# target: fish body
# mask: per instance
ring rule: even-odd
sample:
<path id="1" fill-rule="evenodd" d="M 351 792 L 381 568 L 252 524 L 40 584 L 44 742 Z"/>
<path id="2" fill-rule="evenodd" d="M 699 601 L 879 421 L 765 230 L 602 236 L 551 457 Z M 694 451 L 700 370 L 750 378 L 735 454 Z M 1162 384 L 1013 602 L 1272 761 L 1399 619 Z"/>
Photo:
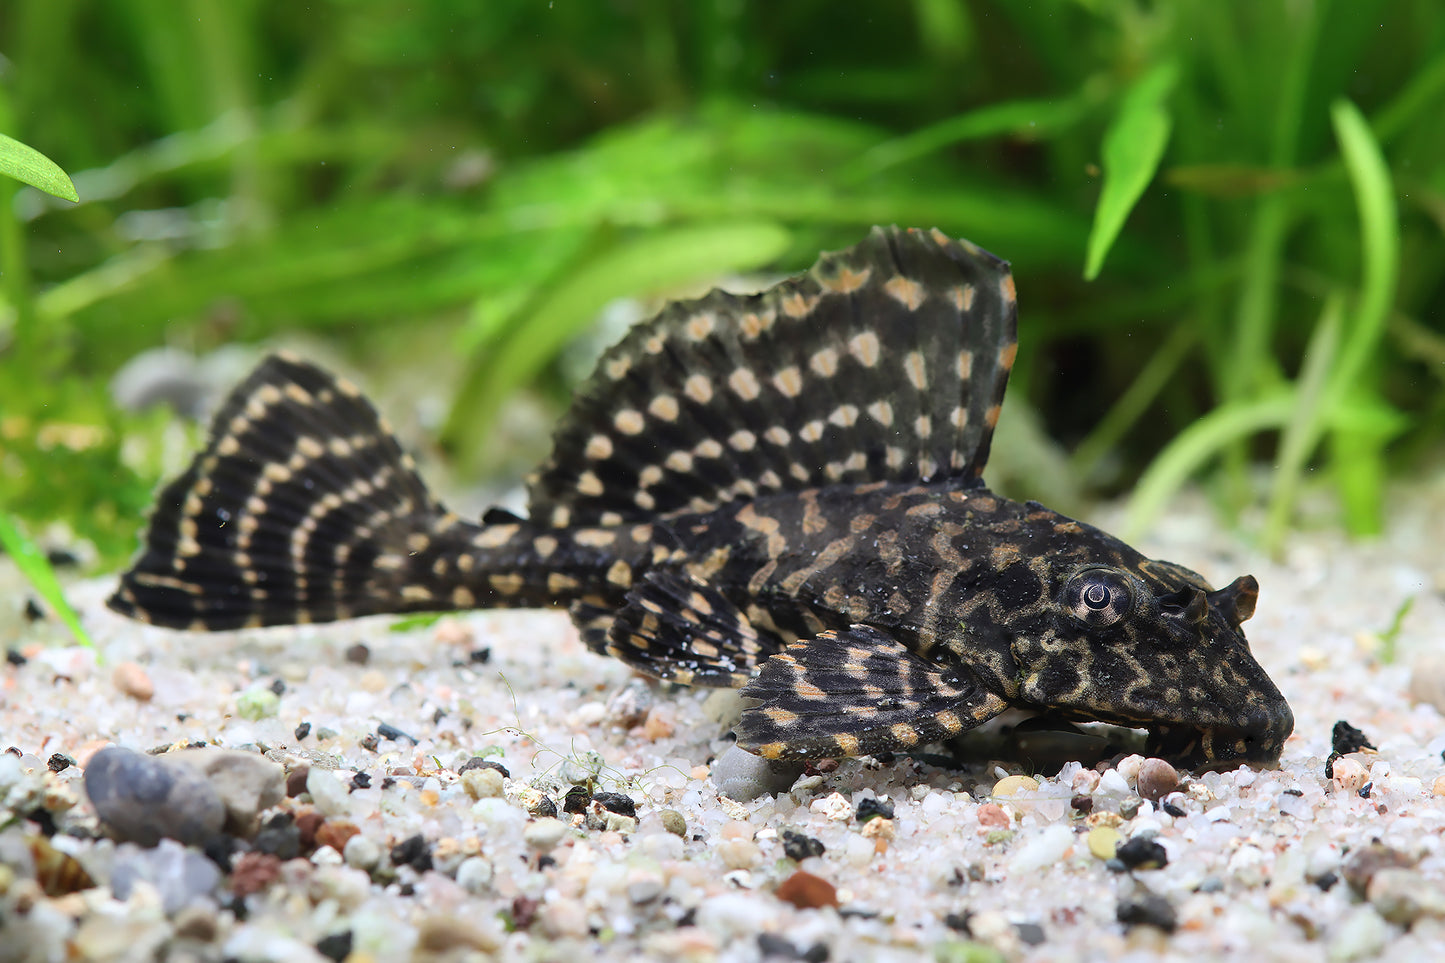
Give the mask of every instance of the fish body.
<path id="1" fill-rule="evenodd" d="M 866 241 L 757 296 L 721 294 L 669 306 L 604 355 L 557 431 L 553 453 L 530 481 L 527 519 L 494 510 L 473 524 L 435 502 L 383 421 L 354 387 L 288 355 L 269 358 L 221 406 L 206 450 L 160 496 L 143 551 L 110 602 L 117 611 L 161 625 L 209 630 L 422 610 L 552 606 L 568 610 L 587 644 L 657 678 L 693 685 L 742 687 L 753 702 L 736 729 L 740 745 L 768 758 L 807 758 L 908 749 L 964 732 L 1010 708 L 1150 729 L 1150 750 L 1192 766 L 1275 761 L 1294 723 L 1287 704 L 1252 655 L 1239 625 L 1252 614 L 1258 586 L 1247 576 L 1218 591 L 1185 567 L 1148 559 L 1112 536 L 1035 504 L 1002 499 L 980 480 L 1016 346 L 1014 286 L 1004 261 L 939 233 L 876 229 Z"/>

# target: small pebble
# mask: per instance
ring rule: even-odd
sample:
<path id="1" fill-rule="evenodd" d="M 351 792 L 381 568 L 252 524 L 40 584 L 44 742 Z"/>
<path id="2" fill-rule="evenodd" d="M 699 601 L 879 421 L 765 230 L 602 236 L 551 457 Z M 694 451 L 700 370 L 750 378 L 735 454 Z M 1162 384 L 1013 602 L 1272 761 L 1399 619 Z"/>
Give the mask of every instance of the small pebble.
<path id="1" fill-rule="evenodd" d="M 382 852 L 379 845 L 363 835 L 354 835 L 347 842 L 342 852 L 346 864 L 355 868 L 368 871 L 375 867 L 381 860 Z"/>
<path id="2" fill-rule="evenodd" d="M 370 648 L 363 643 L 358 642 L 348 647 L 345 651 L 344 656 L 347 662 L 356 665 L 365 665 L 369 662 L 370 652 Z"/>
<path id="3" fill-rule="evenodd" d="M 229 882 L 232 892 L 239 897 L 245 897 L 264 890 L 281 877 L 281 861 L 277 856 L 256 852 L 249 852 L 241 855 L 234 864 Z"/>
<path id="4" fill-rule="evenodd" d="M 991 794 L 994 798 L 1000 798 L 1012 796 L 1021 791 L 1033 791 L 1039 788 L 1038 782 L 1029 776 L 1019 775 L 1011 775 L 999 780 L 993 787 Z"/>
<path id="5" fill-rule="evenodd" d="M 245 691 L 236 697 L 236 712 L 239 717 L 251 721 L 256 721 L 275 716 L 279 709 L 280 698 L 268 688 L 253 688 Z"/>
<path id="6" fill-rule="evenodd" d="M 430 846 L 422 834 L 415 834 L 392 847 L 389 855 L 393 866 L 410 866 L 419 873 L 430 870 L 433 865 Z"/>
<path id="7" fill-rule="evenodd" d="M 1415 656 L 1411 664 L 1407 690 L 1413 702 L 1428 704 L 1445 715 L 1445 653 L 1423 652 Z"/>
<path id="8" fill-rule="evenodd" d="M 159 759 L 169 764 L 188 766 L 204 775 L 225 806 L 227 815 L 225 831 L 247 839 L 255 832 L 259 813 L 277 804 L 285 797 L 286 777 L 282 767 L 256 753 L 237 750 L 208 748 L 199 750 L 190 749 L 168 754 Z"/>
<path id="9" fill-rule="evenodd" d="M 1151 801 L 1156 802 L 1178 789 L 1180 782 L 1179 773 L 1171 764 L 1164 760 L 1155 758 L 1148 758 L 1141 764 L 1137 779 L 1137 790 L 1140 796 Z"/>
<path id="10" fill-rule="evenodd" d="M 855 813 L 856 822 L 864 823 L 877 818 L 892 820 L 894 816 L 894 806 L 889 802 L 871 797 L 865 797 L 858 802 Z"/>
<path id="11" fill-rule="evenodd" d="M 459 774 L 476 769 L 491 769 L 497 771 L 504 777 L 510 778 L 510 772 L 503 764 L 495 760 L 479 756 L 472 756 L 457 770 Z"/>
<path id="12" fill-rule="evenodd" d="M 663 827 L 667 832 L 680 837 L 685 837 L 687 830 L 686 820 L 682 813 L 672 809 L 663 809 L 659 814 Z"/>
<path id="13" fill-rule="evenodd" d="M 353 932 L 349 929 L 329 934 L 316 943 L 315 948 L 320 955 L 337 963 L 341 962 L 351 955 L 354 943 Z"/>
<path id="14" fill-rule="evenodd" d="M 1107 860 L 1114 859 L 1121 839 L 1121 835 L 1116 828 L 1105 826 L 1097 826 L 1089 830 L 1086 839 L 1087 845 L 1092 855 L 1101 860 Z"/>
<path id="15" fill-rule="evenodd" d="M 351 839 L 360 833 L 360 828 L 348 820 L 340 819 L 329 819 L 322 823 L 315 833 L 315 841 L 318 845 L 330 847 L 340 853 L 344 853 Z"/>
<path id="16" fill-rule="evenodd" d="M 568 789 L 563 798 L 563 813 L 577 814 L 586 812 L 591 799 L 591 793 L 583 786 L 573 786 Z"/>
<path id="17" fill-rule="evenodd" d="M 1003 807 L 993 803 L 989 803 L 978 806 L 977 817 L 980 826 L 996 829 L 1007 829 L 1011 824 L 1011 819 L 1008 813 Z"/>
<path id="18" fill-rule="evenodd" d="M 474 856 L 466 859 L 457 867 L 456 876 L 456 883 L 473 895 L 480 895 L 488 891 L 494 876 L 494 870 L 492 864 L 484 858 L 479 856 Z"/>
<path id="19" fill-rule="evenodd" d="M 1129 927 L 1140 925 L 1148 925 L 1156 927 L 1166 933 L 1173 933 L 1178 926 L 1177 915 L 1172 905 L 1163 897 L 1153 894 L 1143 894 L 1135 898 L 1120 900 L 1116 908 L 1116 920 Z"/>
<path id="20" fill-rule="evenodd" d="M 816 908 L 839 905 L 836 888 L 826 880 L 802 870 L 797 870 L 779 884 L 774 893 L 778 898 L 800 909 Z"/>
<path id="21" fill-rule="evenodd" d="M 609 792 L 596 792 L 592 798 L 593 802 L 602 806 L 609 811 L 623 815 L 636 816 L 636 806 L 634 800 L 629 796 L 623 793 Z"/>
<path id="22" fill-rule="evenodd" d="M 336 771 L 311 768 L 306 778 L 306 790 L 312 798 L 313 803 L 325 816 L 341 816 L 348 815 L 350 811 L 350 801 L 347 786 L 336 777 Z"/>
<path id="23" fill-rule="evenodd" d="M 301 764 L 292 769 L 286 776 L 285 790 L 287 798 L 294 798 L 306 791 L 306 783 L 310 770 L 309 765 Z"/>
<path id="24" fill-rule="evenodd" d="M 1357 793 L 1369 780 L 1368 770 L 1358 762 L 1348 757 L 1335 760 L 1331 778 L 1337 790 L 1344 793 Z"/>
<path id="25" fill-rule="evenodd" d="M 148 673 L 137 663 L 128 661 L 117 664 L 112 673 L 112 682 L 121 692 L 139 701 L 147 702 L 154 697 L 154 685 Z"/>
<path id="26" fill-rule="evenodd" d="M 118 839 L 153 847 L 163 836 L 198 845 L 219 834 L 228 817 L 225 805 L 203 774 L 186 766 L 179 766 L 126 749 L 112 746 L 101 750 L 92 757 L 84 773 L 85 789 L 101 820 Z"/>
<path id="27" fill-rule="evenodd" d="M 790 830 L 783 830 L 782 835 L 785 856 L 798 862 L 808 858 L 823 856 L 826 851 L 825 845 L 820 841 L 802 833 Z"/>
<path id="28" fill-rule="evenodd" d="M 461 782 L 466 792 L 472 799 L 493 798 L 502 796 L 504 792 L 504 779 L 501 773 L 491 768 L 477 768 L 465 771 L 461 775 Z"/>
<path id="29" fill-rule="evenodd" d="M 1127 821 L 1137 816 L 1142 806 L 1142 800 L 1136 797 L 1122 800 L 1119 806 L 1118 814 L 1122 819 Z"/>
<path id="30" fill-rule="evenodd" d="M 1118 844 L 1114 855 L 1128 870 L 1141 869 L 1159 869 L 1168 864 L 1167 853 L 1163 846 L 1153 839 L 1137 836 Z"/>
<path id="31" fill-rule="evenodd" d="M 1374 873 L 1367 886 L 1366 897 L 1382 918 L 1398 925 L 1409 927 L 1423 917 L 1445 918 L 1445 893 L 1439 883 L 1412 869 L 1384 868 Z"/>
<path id="32" fill-rule="evenodd" d="M 446 954 L 459 950 L 472 950 L 491 954 L 503 945 L 501 934 L 490 927 L 485 928 L 469 920 L 447 914 L 435 914 L 424 918 L 418 926 L 418 948 L 432 954 Z"/>
<path id="33" fill-rule="evenodd" d="M 1351 725 L 1347 721 L 1341 720 L 1335 723 L 1332 732 L 1332 747 L 1334 751 L 1342 755 L 1365 750 L 1373 750 L 1377 748 L 1369 742 L 1368 737 L 1360 730 Z"/>
<path id="34" fill-rule="evenodd" d="M 549 852 L 557 846 L 571 829 L 567 824 L 556 818 L 540 818 L 529 822 L 523 830 L 523 840 L 528 846 L 541 852 Z"/>
<path id="35" fill-rule="evenodd" d="M 1355 849 L 1344 859 L 1341 869 L 1341 874 L 1355 894 L 1362 898 L 1366 896 L 1369 885 L 1376 873 L 1388 869 L 1413 869 L 1417 860 L 1404 853 L 1378 842 L 1373 842 L 1368 845 Z"/>

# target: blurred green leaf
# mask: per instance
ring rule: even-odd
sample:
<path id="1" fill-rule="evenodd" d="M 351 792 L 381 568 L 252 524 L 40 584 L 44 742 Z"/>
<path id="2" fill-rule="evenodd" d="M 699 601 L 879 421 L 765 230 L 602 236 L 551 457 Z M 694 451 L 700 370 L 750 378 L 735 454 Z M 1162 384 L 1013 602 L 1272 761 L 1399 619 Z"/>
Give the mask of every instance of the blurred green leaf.
<path id="1" fill-rule="evenodd" d="M 661 230 L 608 245 L 558 278 L 537 303 L 518 316 L 490 347 L 484 345 L 466 377 L 443 430 L 443 441 L 462 454 L 477 451 L 503 400 L 532 380 L 543 365 L 581 328 L 592 321 L 606 303 L 623 296 L 641 297 L 729 273 L 751 270 L 774 262 L 787 248 L 791 234 L 777 222 L 747 221 Z"/>
<path id="2" fill-rule="evenodd" d="M 1154 176 L 1168 143 L 1171 121 L 1164 105 L 1179 76 L 1178 66 L 1172 62 L 1160 65 L 1138 80 L 1124 96 L 1117 114 L 1105 134 L 1102 149 L 1103 184 L 1088 242 L 1084 274 L 1085 280 L 1094 280 L 1131 211 Z"/>
<path id="3" fill-rule="evenodd" d="M 54 196 L 74 202 L 80 201 L 74 185 L 67 174 L 56 164 L 40 152 L 3 134 L 0 134 L 0 174 L 7 175 Z"/>
<path id="4" fill-rule="evenodd" d="M 15 563 L 22 574 L 51 609 L 66 624 L 79 644 L 93 648 L 93 644 L 74 610 L 69 604 L 49 562 L 37 545 L 23 532 L 16 519 L 6 512 L 0 512 L 0 544 Z"/>

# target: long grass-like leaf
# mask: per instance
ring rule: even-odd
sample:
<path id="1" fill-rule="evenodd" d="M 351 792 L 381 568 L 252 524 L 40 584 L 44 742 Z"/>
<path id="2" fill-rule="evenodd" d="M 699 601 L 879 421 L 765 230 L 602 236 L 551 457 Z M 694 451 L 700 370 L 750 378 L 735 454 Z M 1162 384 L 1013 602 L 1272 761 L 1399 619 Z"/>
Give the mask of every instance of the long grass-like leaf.
<path id="1" fill-rule="evenodd" d="M 609 301 L 619 297 L 651 294 L 679 285 L 731 272 L 751 270 L 772 262 L 786 250 L 791 234 L 773 222 L 742 222 L 662 230 L 610 247 L 593 257 L 565 278 L 504 338 L 481 356 L 466 377 L 442 435 L 457 451 L 476 451 L 501 402 L 533 377 Z"/>
<path id="2" fill-rule="evenodd" d="M 61 167 L 40 152 L 4 134 L 0 134 L 0 174 L 8 175 L 47 193 L 74 202 L 79 202 L 79 197 L 71 180 Z"/>
<path id="3" fill-rule="evenodd" d="M 1165 103 L 1178 77 L 1178 66 L 1171 62 L 1157 67 L 1134 84 L 1124 98 L 1114 120 L 1105 134 L 1102 149 L 1104 181 L 1087 247 L 1084 277 L 1089 281 L 1097 277 L 1105 258 L 1133 208 L 1157 170 L 1168 142 L 1171 122 Z"/>
<path id="4" fill-rule="evenodd" d="M 22 574 L 51 609 L 66 625 L 80 644 L 94 648 L 93 643 L 74 610 L 66 600 L 62 589 L 45 555 L 8 513 L 0 512 L 0 544 L 10 556 Z"/>

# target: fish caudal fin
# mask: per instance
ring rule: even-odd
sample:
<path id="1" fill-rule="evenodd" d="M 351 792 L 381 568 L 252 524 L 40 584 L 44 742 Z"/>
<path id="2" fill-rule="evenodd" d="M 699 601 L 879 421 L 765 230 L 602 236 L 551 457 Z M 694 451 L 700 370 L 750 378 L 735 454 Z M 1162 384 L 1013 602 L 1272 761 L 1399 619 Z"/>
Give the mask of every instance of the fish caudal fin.
<path id="1" fill-rule="evenodd" d="M 699 300 L 670 304 L 606 352 L 555 433 L 553 453 L 530 484 L 530 517 L 543 526 L 614 524 L 677 511 L 702 512 L 776 492 L 871 482 L 951 481 L 964 487 L 977 481 L 983 469 L 1015 351 L 1015 289 L 1006 263 L 966 242 L 951 240 L 940 232 L 875 228 L 868 238 L 848 250 L 823 255 L 811 270 L 751 297 L 714 292 Z"/>
<path id="2" fill-rule="evenodd" d="M 327 621 L 375 613 L 452 607 L 413 583 L 414 555 L 433 555 L 448 532 L 466 528 L 432 499 L 386 424 L 355 387 L 291 356 L 275 355 L 263 362 L 229 397 L 215 417 L 208 444 L 184 474 L 161 491 L 141 553 L 109 602 L 111 608 L 132 618 L 167 627 L 214 630 Z"/>

